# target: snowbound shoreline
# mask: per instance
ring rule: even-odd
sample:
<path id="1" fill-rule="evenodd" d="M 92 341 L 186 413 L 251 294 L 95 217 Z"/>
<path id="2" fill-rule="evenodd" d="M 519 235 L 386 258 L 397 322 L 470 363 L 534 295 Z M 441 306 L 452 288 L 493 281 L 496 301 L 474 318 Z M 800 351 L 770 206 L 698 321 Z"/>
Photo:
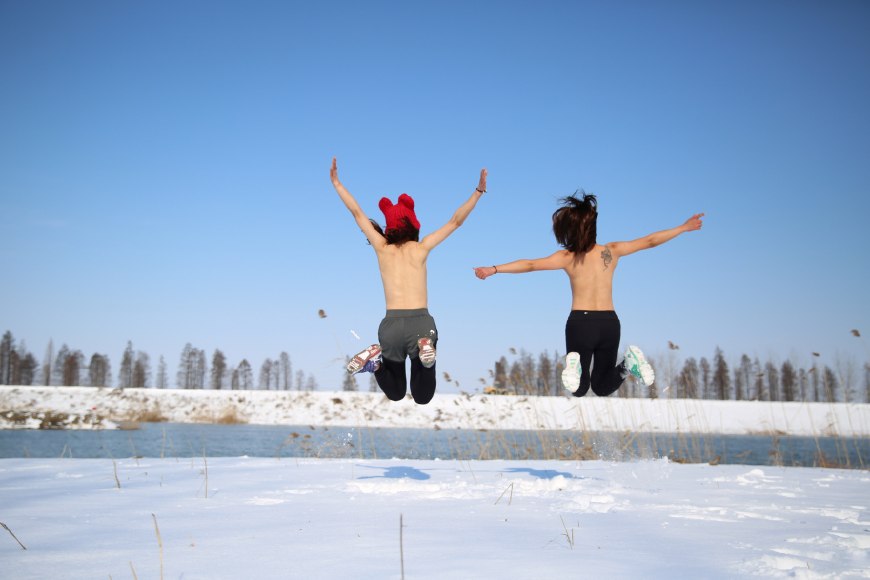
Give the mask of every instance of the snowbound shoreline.
<path id="1" fill-rule="evenodd" d="M 66 428 L 110 428 L 142 421 L 163 421 L 185 423 L 240 423 L 274 425 L 474 429 L 622 431 L 712 434 L 772 434 L 803 436 L 862 437 L 870 435 L 870 404 L 833 403 L 718 401 L 687 399 L 636 399 L 585 397 L 498 396 L 473 394 L 438 394 L 429 405 L 415 405 L 411 399 L 393 403 L 380 393 L 343 392 L 166 390 L 65 387 L 0 386 L 0 428 L 39 428 L 41 414 L 68 415 Z"/>

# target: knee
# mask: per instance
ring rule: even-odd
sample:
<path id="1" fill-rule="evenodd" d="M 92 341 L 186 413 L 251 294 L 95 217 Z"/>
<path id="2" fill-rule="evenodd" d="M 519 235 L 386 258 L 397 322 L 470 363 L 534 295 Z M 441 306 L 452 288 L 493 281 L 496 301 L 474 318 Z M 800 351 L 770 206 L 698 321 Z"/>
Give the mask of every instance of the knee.
<path id="1" fill-rule="evenodd" d="M 615 387 L 611 388 L 597 388 L 593 385 L 592 389 L 595 394 L 600 397 L 605 397 L 610 395 L 617 391 L 621 384 Z"/>
<path id="2" fill-rule="evenodd" d="M 418 394 L 412 394 L 413 397 L 416 404 L 420 405 L 424 405 L 429 403 L 434 397 L 434 390 L 432 393 Z"/>
<path id="3" fill-rule="evenodd" d="M 389 400 L 396 402 L 402 401 L 405 397 L 406 392 L 391 392 L 383 391 Z"/>

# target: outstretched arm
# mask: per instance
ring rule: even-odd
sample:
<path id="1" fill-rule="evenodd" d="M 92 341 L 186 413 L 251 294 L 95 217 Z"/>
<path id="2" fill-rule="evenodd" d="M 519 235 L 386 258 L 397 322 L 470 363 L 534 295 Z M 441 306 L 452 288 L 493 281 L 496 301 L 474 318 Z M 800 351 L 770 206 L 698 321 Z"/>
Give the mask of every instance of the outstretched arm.
<path id="1" fill-rule="evenodd" d="M 485 168 L 481 170 L 478 185 L 468 200 L 459 207 L 447 223 L 439 229 L 424 237 L 420 243 L 429 250 L 434 248 L 460 227 L 476 205 L 478 201 L 486 191 L 487 170 Z"/>
<path id="2" fill-rule="evenodd" d="M 499 265 L 474 268 L 475 275 L 482 280 L 483 280 L 495 274 L 501 274 L 505 273 L 516 274 L 536 271 L 564 269 L 570 258 L 570 252 L 562 249 L 547 257 L 536 259 L 522 259 Z"/>
<path id="3" fill-rule="evenodd" d="M 662 230 L 634 240 L 626 242 L 614 242 L 606 245 L 616 257 L 625 256 L 639 251 L 655 247 L 665 243 L 673 239 L 682 233 L 701 229 L 704 213 L 700 213 L 692 216 L 679 226 L 670 229 Z"/>
<path id="4" fill-rule="evenodd" d="M 340 181 L 338 177 L 337 162 L 334 156 L 330 171 L 330 175 L 333 186 L 363 232 L 371 244 L 381 243 L 385 243 L 384 237 L 380 235 L 374 227 L 355 199 Z"/>

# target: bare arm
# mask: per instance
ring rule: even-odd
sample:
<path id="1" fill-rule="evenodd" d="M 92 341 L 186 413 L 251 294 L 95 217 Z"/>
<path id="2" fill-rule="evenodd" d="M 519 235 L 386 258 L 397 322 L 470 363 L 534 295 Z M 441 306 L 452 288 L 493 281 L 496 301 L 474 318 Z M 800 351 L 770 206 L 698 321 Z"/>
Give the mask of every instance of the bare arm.
<path id="1" fill-rule="evenodd" d="M 570 258 L 570 252 L 562 249 L 547 257 L 536 259 L 522 259 L 499 265 L 474 268 L 475 275 L 479 278 L 483 280 L 497 273 L 507 273 L 511 274 L 526 273 L 535 271 L 554 270 L 565 268 Z"/>
<path id="2" fill-rule="evenodd" d="M 428 250 L 432 249 L 443 241 L 460 227 L 476 205 L 478 201 L 486 191 L 487 170 L 483 168 L 480 173 L 479 184 L 468 200 L 459 207 L 451 218 L 445 225 L 424 237 L 420 243 Z"/>
<path id="3" fill-rule="evenodd" d="M 339 196 L 350 212 L 370 243 L 374 246 L 376 243 L 385 244 L 386 242 L 382 235 L 379 234 L 372 224 L 355 199 L 339 180 L 338 176 L 337 163 L 336 158 L 333 158 L 330 173 L 332 183 Z"/>
<path id="4" fill-rule="evenodd" d="M 632 254 L 638 251 L 655 247 L 665 243 L 673 239 L 682 233 L 701 229 L 704 213 L 700 213 L 692 216 L 679 226 L 670 229 L 662 230 L 634 240 L 626 242 L 613 242 L 606 245 L 616 257 L 620 257 Z"/>

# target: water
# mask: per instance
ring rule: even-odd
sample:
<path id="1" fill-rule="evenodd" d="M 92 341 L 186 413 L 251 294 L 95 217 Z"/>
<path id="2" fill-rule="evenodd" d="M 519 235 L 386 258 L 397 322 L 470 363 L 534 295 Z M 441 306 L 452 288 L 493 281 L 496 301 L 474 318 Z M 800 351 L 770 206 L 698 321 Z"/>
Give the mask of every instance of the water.
<path id="1" fill-rule="evenodd" d="M 554 431 L 534 431 L 367 428 L 149 423 L 143 423 L 135 430 L 0 430 L 0 457 L 70 457 L 79 458 L 176 457 L 279 457 L 445 459 L 585 459 L 628 460 L 666 456 L 675 461 L 757 465 L 816 466 L 867 468 L 870 463 L 870 438 L 827 438 L 743 435 L 703 435 Z"/>

